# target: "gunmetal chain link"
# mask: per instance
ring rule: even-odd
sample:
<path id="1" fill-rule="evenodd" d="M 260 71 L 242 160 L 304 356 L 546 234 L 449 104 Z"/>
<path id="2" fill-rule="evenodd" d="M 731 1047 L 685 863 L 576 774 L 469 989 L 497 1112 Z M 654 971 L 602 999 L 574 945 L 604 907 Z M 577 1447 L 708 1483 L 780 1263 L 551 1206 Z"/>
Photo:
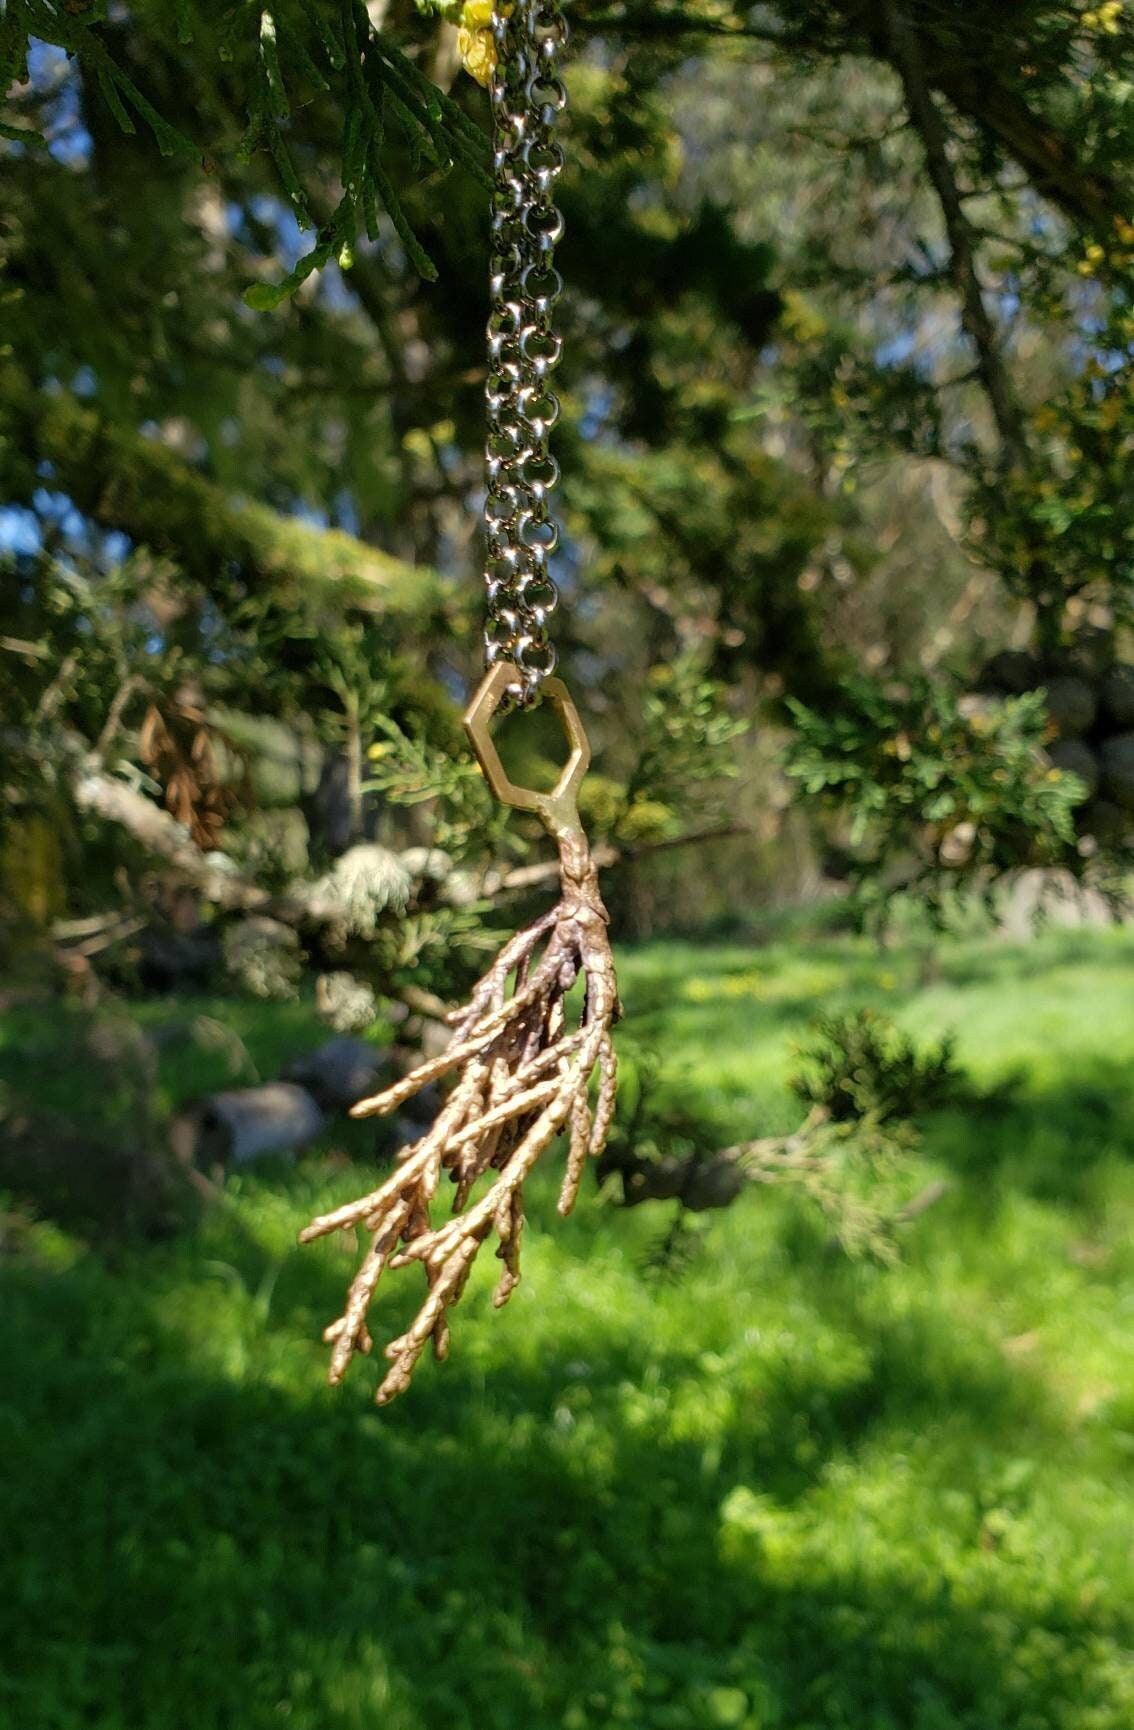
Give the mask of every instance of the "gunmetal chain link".
<path id="1" fill-rule="evenodd" d="M 552 313 L 563 286 L 553 256 L 565 225 L 552 197 L 564 156 L 553 130 L 566 104 L 566 91 L 556 71 L 568 28 L 556 0 L 513 0 L 493 7 L 492 26 L 496 58 L 490 88 L 493 120 L 495 184 L 491 210 L 491 310 L 488 324 L 486 550 L 485 666 L 511 661 L 517 674 L 508 696 L 519 706 L 537 701 L 542 681 L 555 669 L 556 655 L 547 627 L 559 597 L 547 565 L 560 540 L 558 526 L 549 513 L 548 498 L 560 475 L 548 437 L 559 416 L 559 401 L 547 382 L 560 357 L 561 339 L 553 330 Z"/>

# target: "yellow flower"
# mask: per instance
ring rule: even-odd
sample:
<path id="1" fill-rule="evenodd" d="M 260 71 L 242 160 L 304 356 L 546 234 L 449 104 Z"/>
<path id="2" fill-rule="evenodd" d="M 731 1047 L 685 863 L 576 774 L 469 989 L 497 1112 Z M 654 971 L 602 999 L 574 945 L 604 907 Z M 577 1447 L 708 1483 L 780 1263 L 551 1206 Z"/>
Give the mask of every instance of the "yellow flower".
<path id="1" fill-rule="evenodd" d="M 465 70 L 481 85 L 487 87 L 491 80 L 496 61 L 495 44 L 491 33 L 482 30 L 472 31 L 462 28 L 458 31 L 458 51 Z"/>
<path id="2" fill-rule="evenodd" d="M 483 86 L 489 86 L 496 63 L 496 50 L 491 28 L 494 0 L 465 0 L 458 32 L 458 51 L 465 70 Z"/>

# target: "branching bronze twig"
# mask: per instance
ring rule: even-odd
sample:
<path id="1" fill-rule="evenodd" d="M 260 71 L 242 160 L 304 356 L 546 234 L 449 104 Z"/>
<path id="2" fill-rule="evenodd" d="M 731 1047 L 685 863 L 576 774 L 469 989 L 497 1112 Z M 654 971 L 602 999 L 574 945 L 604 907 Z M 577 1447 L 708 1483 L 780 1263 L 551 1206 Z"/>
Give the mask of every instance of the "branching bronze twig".
<path id="1" fill-rule="evenodd" d="M 401 1153 L 395 1172 L 374 1191 L 313 1221 L 301 1234 L 301 1243 L 362 1224 L 370 1235 L 369 1248 L 350 1287 L 343 1313 L 324 1333 L 332 1348 L 330 1380 L 340 1382 L 354 1354 L 372 1350 L 366 1317 L 384 1269 L 423 1264 L 427 1282 L 426 1296 L 411 1326 L 385 1348 L 391 1366 L 376 1393 L 381 1405 L 405 1389 L 428 1340 L 441 1360 L 449 1346 L 448 1312 L 462 1294 L 476 1255 L 494 1232 L 503 1268 L 493 1302 L 503 1306 L 519 1281 L 525 1180 L 548 1145 L 562 1131 L 568 1136 L 566 1166 L 557 1206 L 562 1216 L 571 1212 L 589 1158 L 602 1152 L 614 1113 L 617 1065 L 610 1033 L 619 1012 L 616 980 L 596 867 L 574 810 L 574 785 L 581 767 L 574 757 L 556 794 L 529 796 L 558 842 L 562 889 L 559 903 L 510 940 L 474 989 L 466 1006 L 450 1016 L 454 1032 L 448 1049 L 384 1092 L 355 1106 L 353 1116 L 381 1115 L 393 1111 L 430 1083 L 456 1078 L 431 1130 Z M 451 1219 L 435 1226 L 431 1213 L 444 1172 L 455 1187 Z M 584 986 L 577 1010 L 568 996 L 580 979 Z M 484 1178 L 491 1179 L 478 1198 L 473 1194 Z"/>

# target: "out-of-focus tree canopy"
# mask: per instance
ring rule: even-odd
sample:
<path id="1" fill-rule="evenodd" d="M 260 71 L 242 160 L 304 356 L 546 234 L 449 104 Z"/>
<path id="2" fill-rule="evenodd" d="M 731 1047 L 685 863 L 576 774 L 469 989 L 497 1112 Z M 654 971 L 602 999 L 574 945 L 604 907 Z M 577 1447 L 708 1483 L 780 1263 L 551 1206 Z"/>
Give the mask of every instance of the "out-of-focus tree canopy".
<path id="1" fill-rule="evenodd" d="M 767 740 L 789 741 L 788 764 L 842 865 L 874 878 L 978 875 L 1038 859 L 1085 868 L 1121 855 L 1134 785 L 1124 640 L 1131 608 L 1134 273 L 1134 20 L 1124 7 L 1026 3 L 979 9 L 937 0 L 743 6 L 573 5 L 564 301 L 562 647 L 602 748 L 590 819 L 615 845 L 640 847 L 735 814 L 755 831 L 697 866 L 684 911 L 719 879 L 741 894 L 782 874 L 782 789 Z M 433 825 L 395 802 L 453 785 L 456 695 L 475 670 L 486 258 L 487 97 L 459 65 L 455 4 L 106 5 L 13 0 L 1 19 L 0 542 L 6 564 L 2 672 L 11 724 L 6 878 L 18 886 L 47 831 L 62 838 L 46 907 L 84 914 L 104 904 L 124 855 L 156 838 L 125 825 L 120 788 L 184 826 L 164 842 L 224 854 L 263 895 L 377 833 L 393 847 L 436 838 Z M 487 815 L 471 789 L 451 846 L 474 853 Z M 306 813 L 297 847 L 259 833 L 290 800 Z M 1063 682 L 1077 700 L 1004 707 L 1001 699 Z M 979 669 L 996 650 L 1019 651 L 1014 674 Z"/>

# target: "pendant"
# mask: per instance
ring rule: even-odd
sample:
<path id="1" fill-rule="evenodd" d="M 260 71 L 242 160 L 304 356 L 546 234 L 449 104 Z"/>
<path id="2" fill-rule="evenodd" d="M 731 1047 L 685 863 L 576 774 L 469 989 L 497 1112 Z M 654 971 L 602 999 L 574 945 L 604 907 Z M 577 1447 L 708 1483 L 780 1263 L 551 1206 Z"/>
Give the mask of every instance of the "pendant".
<path id="1" fill-rule="evenodd" d="M 366 1317 L 383 1271 L 422 1264 L 428 1289 L 413 1324 L 384 1349 L 390 1366 L 375 1395 L 381 1406 L 406 1388 L 427 1341 L 440 1361 L 449 1351 L 449 1311 L 461 1296 L 478 1252 L 493 1234 L 503 1267 L 493 1304 L 503 1306 L 519 1282 L 525 1180 L 546 1148 L 563 1131 L 569 1140 L 557 1211 L 565 1217 L 575 1203 L 588 1159 L 602 1152 L 614 1116 L 617 1068 L 611 1033 L 620 1012 L 607 915 L 590 849 L 578 815 L 577 793 L 590 761 L 590 748 L 577 710 L 562 680 L 548 677 L 541 688 L 562 722 L 571 753 L 555 788 L 548 794 L 518 786 L 508 779 L 491 735 L 491 723 L 516 675 L 511 663 L 500 662 L 488 672 L 464 718 L 466 732 L 494 795 L 506 805 L 537 814 L 559 849 L 561 892 L 558 903 L 511 939 L 450 1021 L 454 1031 L 448 1049 L 388 1089 L 354 1106 L 353 1117 L 387 1115 L 431 1083 L 452 1077 L 451 1089 L 430 1131 L 400 1152 L 394 1173 L 371 1193 L 314 1220 L 300 1235 L 300 1243 L 364 1224 L 371 1243 L 351 1285 L 343 1313 L 323 1334 L 332 1349 L 329 1380 L 338 1384 L 355 1354 L 373 1349 Z M 444 1173 L 455 1187 L 450 1218 L 435 1226 L 432 1209 Z M 580 978 L 585 985 L 577 1006 L 567 998 Z"/>

